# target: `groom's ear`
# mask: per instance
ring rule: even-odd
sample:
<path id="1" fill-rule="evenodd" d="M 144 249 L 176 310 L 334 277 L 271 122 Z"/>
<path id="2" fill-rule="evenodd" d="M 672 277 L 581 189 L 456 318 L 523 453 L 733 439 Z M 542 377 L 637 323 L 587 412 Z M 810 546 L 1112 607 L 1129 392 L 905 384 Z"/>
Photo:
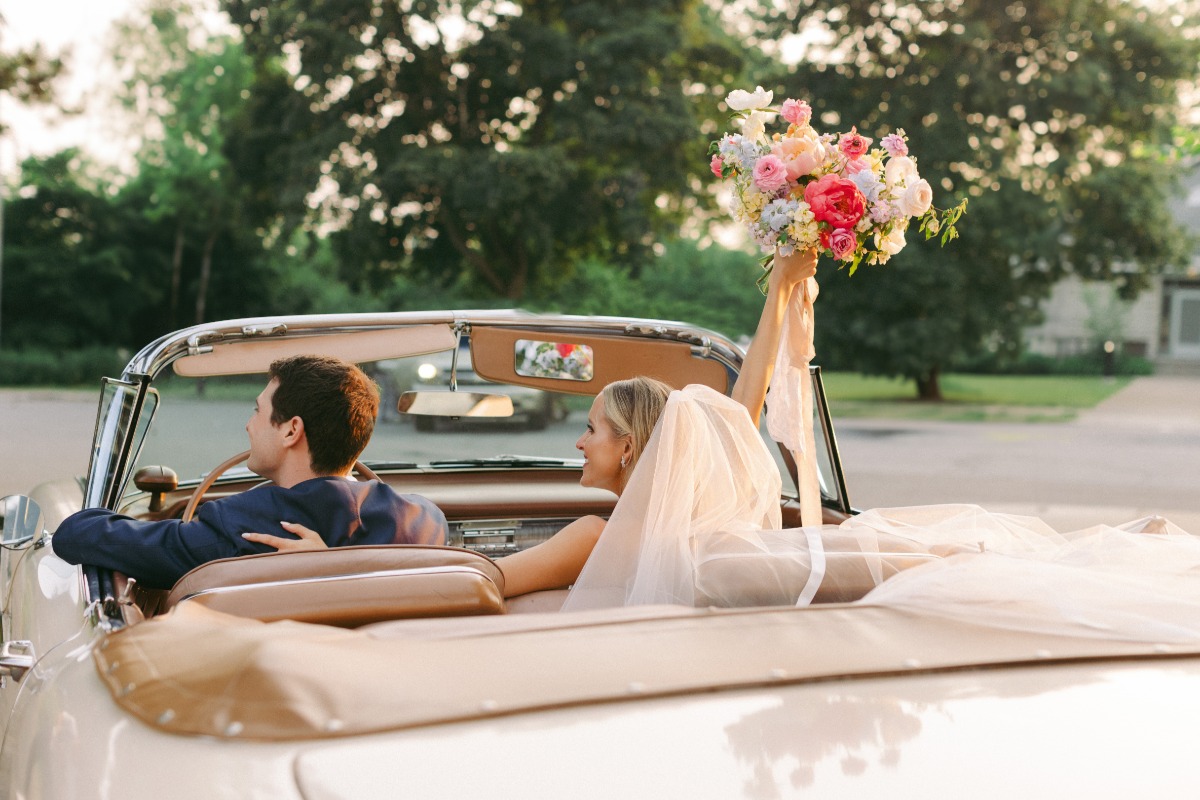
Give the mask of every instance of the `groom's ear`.
<path id="1" fill-rule="evenodd" d="M 303 420 L 300 416 L 295 416 L 281 424 L 281 426 L 284 436 L 284 445 L 288 447 L 295 446 L 306 440 L 306 433 Z"/>

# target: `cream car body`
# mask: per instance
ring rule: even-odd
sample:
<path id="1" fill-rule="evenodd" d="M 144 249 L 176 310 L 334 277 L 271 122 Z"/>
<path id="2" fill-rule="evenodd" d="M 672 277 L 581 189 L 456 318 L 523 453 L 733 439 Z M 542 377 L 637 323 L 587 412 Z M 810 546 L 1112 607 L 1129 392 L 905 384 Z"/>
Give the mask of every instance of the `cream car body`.
<path id="1" fill-rule="evenodd" d="M 343 553 L 253 557 L 223 566 L 225 582 L 194 581 L 173 597 L 150 594 L 112 573 L 67 565 L 55 557 L 44 536 L 80 507 L 104 506 L 142 517 L 177 515 L 197 486 L 206 498 L 251 488 L 254 477 L 234 470 L 205 490 L 197 478 L 213 458 L 174 488 L 140 469 L 167 452 L 178 464 L 189 459 L 156 439 L 154 416 L 192 401 L 153 388 L 171 372 L 206 378 L 261 373 L 273 358 L 295 352 L 328 352 L 364 363 L 454 350 L 467 339 L 476 371 L 489 379 L 585 398 L 612 379 L 648 372 L 676 384 L 701 381 L 728 392 L 742 355 L 720 335 L 673 322 L 534 316 L 504 311 L 245 319 L 184 330 L 148 345 L 103 392 L 87 481 L 42 486 L 5 505 L 0 710 L 0 775 L 9 798 L 123 798 L 622 797 L 1126 797 L 1147 792 L 1182 794 L 1198 783 L 1186 725 L 1195 717 L 1200 648 L 1113 642 L 1007 631 L 833 598 L 808 608 L 628 608 L 572 614 L 554 613 L 562 593 L 548 592 L 504 602 L 484 559 L 457 550 L 426 564 L 381 562 L 315 575 L 311 555 L 344 564 Z M 435 498 L 451 521 L 451 543 L 495 556 L 531 545 L 579 514 L 610 511 L 613 498 L 578 486 L 579 459 L 545 452 L 493 453 L 475 436 L 472 453 L 414 459 L 400 450 L 363 457 L 384 481 Z M 520 373 L 515 353 L 533 340 L 589 348 L 590 372 L 571 366 L 567 378 Z M 834 522 L 851 512 L 818 379 L 818 427 L 825 517 Z M 784 488 L 784 523 L 798 524 L 798 501 Z M 295 597 L 318 597 L 315 608 L 301 608 Z"/>

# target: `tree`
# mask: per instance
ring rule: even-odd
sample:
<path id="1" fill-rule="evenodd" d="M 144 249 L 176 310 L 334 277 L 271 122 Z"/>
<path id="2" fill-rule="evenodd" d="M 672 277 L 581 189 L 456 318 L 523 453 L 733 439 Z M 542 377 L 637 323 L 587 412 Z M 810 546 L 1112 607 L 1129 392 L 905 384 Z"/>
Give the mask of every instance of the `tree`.
<path id="1" fill-rule="evenodd" d="M 52 83 L 61 71 L 63 65 L 60 58 L 48 56 L 39 45 L 29 49 L 12 52 L 0 52 L 0 92 L 20 102 L 50 102 L 52 98 Z M 3 206 L 4 198 L 3 187 L 0 187 L 0 311 L 4 308 L 3 251 Z M 6 127 L 0 119 L 0 136 L 6 131 Z M 0 26 L 6 26 L 6 21 L 0 15 Z M 5 318 L 0 312 L 0 322 Z"/>
<path id="2" fill-rule="evenodd" d="M 168 0 L 153 0 L 118 27 L 114 56 L 126 76 L 121 99 L 144 131 L 138 157 L 138 172 L 128 191 L 146 196 L 145 216 L 152 223 L 164 222 L 173 227 L 168 329 L 181 323 L 180 307 L 186 256 L 193 254 L 198 263 L 191 320 L 198 324 L 208 318 L 215 249 L 223 239 L 255 234 L 240 218 L 241 184 L 225 154 L 226 137 L 242 113 L 252 65 L 235 37 L 210 32 L 202 22 L 196 5 Z"/>
<path id="3" fill-rule="evenodd" d="M 944 249 L 927 246 L 910 230 L 908 248 L 885 267 L 867 270 L 851 280 L 824 267 L 818 314 L 818 356 L 828 365 L 915 378 L 921 398 L 939 398 L 938 373 L 965 355 L 988 349 L 1013 355 L 1020 349 L 1020 329 L 1037 318 L 1037 302 L 1066 274 L 1113 282 L 1125 297 L 1138 293 L 1155 273 L 1185 260 L 1188 243 L 1169 213 L 1175 168 L 1155 156 L 1170 139 L 1179 111 L 1179 89 L 1197 78 L 1198 43 L 1184 32 L 1195 21 L 1174 7 L 1159 11 L 1121 0 L 935 0 L 910 4 L 864 0 L 798 3 L 793 16 L 779 15 L 769 2 L 743 2 L 746 35 L 753 41 L 793 33 L 811 42 L 801 63 L 783 70 L 778 61 L 758 63 L 756 81 L 810 101 L 825 127 L 856 125 L 869 136 L 904 127 L 924 175 L 934 185 L 943 208 L 970 197 L 959 241 Z"/>
<path id="4" fill-rule="evenodd" d="M 319 223 L 332 228 L 353 286 L 384 286 L 398 270 L 443 285 L 466 284 L 515 301 L 554 284 L 582 257 L 594 255 L 636 266 L 660 237 L 675 231 L 698 187 L 705 143 L 699 124 L 716 105 L 705 85 L 708 78 L 738 71 L 741 58 L 694 0 L 568 0 L 556 3 L 410 0 L 403 2 L 225 0 L 224 6 L 243 31 L 259 77 L 252 100 L 259 130 L 274 126 L 272 162 L 288 164 L 286 172 L 270 174 L 281 212 L 293 223 L 308 210 L 301 198 L 320 203 Z M 291 91 L 280 93 L 280 73 L 285 74 Z"/>
<path id="5" fill-rule="evenodd" d="M 752 335 L 762 307 L 762 297 L 753 287 L 754 280 L 761 271 L 754 256 L 716 246 L 700 248 L 693 240 L 677 240 L 665 245 L 661 254 L 646 262 L 638 278 L 630 277 L 629 269 L 585 259 L 553 293 L 538 299 L 535 308 L 581 314 L 615 315 L 686 321 L 731 336 Z"/>
<path id="6" fill-rule="evenodd" d="M 44 158 L 27 159 L 22 165 L 22 186 L 17 196 L 8 201 L 6 210 L 5 301 L 6 341 L 19 348 L 67 349 L 96 345 L 125 345 L 149 332 L 141 327 L 145 311 L 161 301 L 161 294 L 137 271 L 150 266 L 135 256 L 131 245 L 140 239 L 136 212 L 115 204 L 106 186 L 88 185 L 79 178 L 83 170 L 78 152 L 70 150 Z"/>
<path id="7" fill-rule="evenodd" d="M 48 55 L 39 44 L 34 47 L 13 52 L 0 52 L 0 91 L 21 103 L 43 103 L 53 101 L 53 82 L 61 72 L 63 65 L 61 57 Z M 0 134 L 7 128 L 0 121 Z M 2 16 L 0 16 L 0 27 L 5 24 Z"/>

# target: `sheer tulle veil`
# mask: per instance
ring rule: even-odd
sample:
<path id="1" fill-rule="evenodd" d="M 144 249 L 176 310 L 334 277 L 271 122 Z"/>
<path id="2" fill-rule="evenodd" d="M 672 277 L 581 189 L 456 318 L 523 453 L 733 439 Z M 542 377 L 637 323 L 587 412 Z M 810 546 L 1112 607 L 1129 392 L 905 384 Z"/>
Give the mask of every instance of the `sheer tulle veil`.
<path id="1" fill-rule="evenodd" d="M 726 606 L 804 604 L 811 601 L 854 599 L 860 602 L 918 609 L 924 614 L 1009 629 L 1138 641 L 1173 642 L 1200 640 L 1200 540 L 1159 517 L 1059 534 L 1037 518 L 994 513 L 966 504 L 867 510 L 840 524 L 781 530 L 779 470 L 743 406 L 707 387 L 690 386 L 671 394 L 655 431 L 563 610 L 655 603 Z"/>
<path id="2" fill-rule="evenodd" d="M 781 528 L 779 501 L 781 480 L 772 458 L 751 424 L 744 406 L 704 386 L 690 386 L 671 394 L 658 423 L 600 539 L 567 600 L 564 610 L 633 604 L 674 603 L 696 605 L 695 544 L 718 532 L 752 535 L 757 530 Z M 747 438 L 746 427 L 755 435 Z"/>

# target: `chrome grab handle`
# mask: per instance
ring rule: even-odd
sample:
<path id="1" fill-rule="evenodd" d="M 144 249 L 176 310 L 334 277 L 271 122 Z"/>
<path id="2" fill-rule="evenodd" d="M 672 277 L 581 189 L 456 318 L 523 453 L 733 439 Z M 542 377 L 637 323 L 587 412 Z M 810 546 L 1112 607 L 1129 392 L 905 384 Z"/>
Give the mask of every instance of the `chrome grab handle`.
<path id="1" fill-rule="evenodd" d="M 4 642 L 0 649 L 0 677 L 11 677 L 18 682 L 33 666 L 35 659 L 32 641 L 27 640 L 14 640 Z"/>

